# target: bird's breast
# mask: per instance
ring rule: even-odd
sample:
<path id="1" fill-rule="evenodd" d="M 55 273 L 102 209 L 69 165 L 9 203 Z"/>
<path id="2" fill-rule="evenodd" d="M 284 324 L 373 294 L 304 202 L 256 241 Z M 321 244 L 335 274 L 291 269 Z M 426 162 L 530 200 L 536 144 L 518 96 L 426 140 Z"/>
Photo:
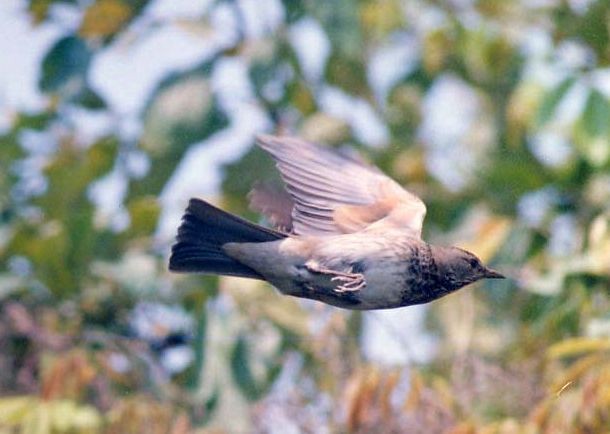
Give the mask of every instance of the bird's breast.
<path id="1" fill-rule="evenodd" d="M 366 283 L 364 287 L 353 293 L 337 293 L 333 291 L 329 295 L 333 300 L 324 300 L 331 304 L 340 305 L 345 301 L 349 301 L 351 309 L 379 309 L 403 306 L 408 299 L 405 295 L 416 291 L 416 284 L 420 273 L 417 265 L 418 253 L 424 243 L 420 240 L 407 236 L 402 233 L 372 234 L 364 232 L 347 236 L 337 237 L 333 240 L 324 241 L 318 245 L 312 254 L 320 263 L 333 269 L 362 274 Z"/>

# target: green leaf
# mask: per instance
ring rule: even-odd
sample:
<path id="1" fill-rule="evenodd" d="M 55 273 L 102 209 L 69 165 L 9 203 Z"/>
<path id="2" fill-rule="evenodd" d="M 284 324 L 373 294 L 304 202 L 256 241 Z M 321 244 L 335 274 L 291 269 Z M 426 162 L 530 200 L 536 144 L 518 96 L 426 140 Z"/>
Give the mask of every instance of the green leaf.
<path id="1" fill-rule="evenodd" d="M 274 356 L 274 362 L 265 364 L 265 371 L 260 379 L 255 378 L 250 366 L 252 355 L 246 339 L 242 334 L 237 339 L 231 355 L 231 369 L 235 382 L 244 396 L 249 400 L 256 400 L 262 397 L 266 393 L 281 370 L 281 365 L 278 360 L 278 356 Z"/>
<path id="2" fill-rule="evenodd" d="M 160 212 L 160 206 L 157 200 L 154 196 L 145 196 L 131 199 L 127 205 L 131 221 L 130 227 L 127 235 L 131 238 L 141 236 L 147 236 L 152 234 L 156 228 L 158 219 Z"/>
<path id="3" fill-rule="evenodd" d="M 14 130 L 27 129 L 31 129 L 41 131 L 48 127 L 51 121 L 55 120 L 55 113 L 48 111 L 42 111 L 42 112 L 30 114 L 24 113 L 20 113 L 16 119 L 14 126 Z"/>
<path id="4" fill-rule="evenodd" d="M 0 213 L 7 212 L 13 204 L 13 200 L 11 199 L 10 192 L 18 180 L 18 177 L 11 168 L 13 167 L 13 162 L 24 156 L 24 152 L 18 142 L 18 139 L 15 134 L 9 134 L 5 136 L 0 136 Z M 1 214 L 0 222 L 8 216 Z"/>
<path id="5" fill-rule="evenodd" d="M 542 100 L 537 114 L 535 123 L 537 127 L 540 127 L 547 123 L 553 116 L 557 107 L 569 89 L 571 88 L 575 81 L 575 77 L 568 77 L 557 86 L 546 93 Z"/>
<path id="6" fill-rule="evenodd" d="M 158 194 L 169 178 L 188 147 L 192 144 L 202 141 L 228 125 L 228 118 L 221 109 L 211 87 L 209 80 L 211 64 L 206 63 L 189 71 L 172 75 L 163 81 L 150 99 L 146 107 L 144 117 L 144 130 L 140 146 L 149 153 L 151 160 L 150 176 L 133 183 L 130 190 L 130 195 L 145 194 Z"/>
<path id="7" fill-rule="evenodd" d="M 610 58 L 609 46 L 610 38 L 608 31 L 608 17 L 610 13 L 610 3 L 605 0 L 598 0 L 591 3 L 586 12 L 583 16 L 576 31 L 575 38 L 582 39 L 592 48 L 594 49 L 602 65 L 608 65 Z"/>
<path id="8" fill-rule="evenodd" d="M 541 188 L 549 182 L 549 177 L 544 168 L 536 158 L 524 148 L 512 150 L 504 150 L 492 155 L 497 164 L 486 167 L 481 175 L 481 182 L 485 192 L 493 199 L 494 204 L 504 212 L 509 212 L 513 209 L 521 195 L 529 191 L 533 191 Z M 461 202 L 461 206 L 468 206 L 468 203 Z M 441 201 L 440 206 L 444 206 Z"/>
<path id="9" fill-rule="evenodd" d="M 223 170 L 225 174 L 222 186 L 223 195 L 227 204 L 229 209 L 248 218 L 255 219 L 261 216 L 249 210 L 244 199 L 257 182 L 267 183 L 273 185 L 281 185 L 281 181 L 272 158 L 255 145 L 238 160 L 224 166 Z"/>
<path id="10" fill-rule="evenodd" d="M 608 66 L 610 63 L 610 36 L 608 30 L 608 17 L 610 13 L 610 3 L 606 0 L 592 0 L 587 2 L 582 13 L 575 13 L 572 5 L 568 2 L 559 2 L 552 9 L 551 22 L 553 26 L 553 36 L 557 47 L 561 41 L 579 41 L 588 51 L 592 51 L 596 55 L 595 64 L 598 66 Z"/>
<path id="11" fill-rule="evenodd" d="M 118 152 L 119 144 L 115 138 L 104 137 L 84 151 L 73 144 L 66 143 L 58 150 L 53 159 L 47 166 L 44 173 L 48 180 L 49 186 L 46 194 L 35 201 L 39 205 L 43 208 L 46 215 L 61 218 L 71 213 L 76 202 L 88 202 L 86 195 L 90 183 L 94 180 L 99 178 L 112 169 Z"/>
<path id="12" fill-rule="evenodd" d="M 573 139 L 577 148 L 588 163 L 595 167 L 603 167 L 610 159 L 610 104 L 607 98 L 598 91 L 593 89 L 590 93 L 585 105 L 585 109 L 581 118 L 575 125 L 573 133 Z"/>
<path id="13" fill-rule="evenodd" d="M 194 360 L 191 377 L 189 381 L 189 387 L 193 390 L 197 390 L 200 388 L 202 381 L 202 376 L 205 364 L 205 358 L 207 327 L 206 298 L 198 302 L 194 313 L 196 316 L 196 325 L 194 347 Z M 213 405 L 215 406 L 217 399 L 212 399 L 214 396 L 210 399 L 214 401 Z"/>
<path id="14" fill-rule="evenodd" d="M 326 65 L 325 76 L 329 83 L 341 88 L 352 95 L 369 96 L 370 92 L 370 88 L 368 87 L 366 67 L 362 59 L 346 57 L 337 52 L 333 52 L 330 57 Z"/>
<path id="15" fill-rule="evenodd" d="M 363 2 L 360 6 L 360 12 L 363 30 L 370 38 L 381 40 L 389 35 L 393 32 L 404 28 L 405 24 L 405 16 L 403 12 L 403 6 L 401 0 L 376 0 L 378 1 Z"/>
<path id="16" fill-rule="evenodd" d="M 100 110 L 106 108 L 106 103 L 102 97 L 96 92 L 88 86 L 83 89 L 83 91 L 76 97 L 76 101 L 85 108 L 92 110 Z"/>
<path id="17" fill-rule="evenodd" d="M 202 140 L 215 131 L 226 126 L 227 122 L 224 113 L 219 112 L 216 100 L 209 81 L 210 65 L 206 64 L 184 73 L 171 75 L 162 82 L 152 96 L 146 106 L 144 116 L 144 129 L 142 141 L 142 147 L 154 157 L 163 155 L 175 148 L 185 149 L 188 145 Z"/>
<path id="18" fill-rule="evenodd" d="M 361 26 L 358 3 L 356 0 L 315 0 L 307 3 L 308 11 L 319 21 L 331 42 L 332 50 L 325 69 L 325 76 L 330 84 L 337 86 L 354 95 L 367 95 L 369 91 L 366 74 L 365 55 L 366 51 L 365 40 Z"/>
<path id="19" fill-rule="evenodd" d="M 483 25 L 474 29 L 459 27 L 458 51 L 459 55 L 455 60 L 460 62 L 465 69 L 467 79 L 489 86 L 505 86 L 515 80 L 514 74 L 515 66 L 518 62 L 513 44 L 505 37 L 490 30 L 488 26 Z M 447 55 L 453 55 L 450 49 Z M 448 36 L 449 42 L 452 36 Z M 448 44 L 445 49 L 451 46 Z"/>
<path id="20" fill-rule="evenodd" d="M 284 7 L 286 18 L 287 23 L 293 23 L 299 19 L 302 18 L 305 13 L 305 5 L 303 0 L 281 0 Z"/>
<path id="21" fill-rule="evenodd" d="M 25 257 L 31 262 L 36 278 L 50 289 L 54 295 L 60 296 L 74 293 L 78 288 L 77 279 L 83 276 L 77 275 L 78 270 L 73 269 L 74 264 L 68 262 L 69 252 L 69 238 L 72 233 L 66 232 L 66 225 L 55 220 L 36 227 L 26 226 L 19 227 L 6 247 L 6 256 L 20 255 Z"/>
<path id="22" fill-rule="evenodd" d="M 113 168 L 119 149 L 119 142 L 116 137 L 108 136 L 100 139 L 87 150 L 83 168 L 84 172 L 88 174 L 88 180 L 92 181 L 108 173 Z"/>
<path id="23" fill-rule="evenodd" d="M 85 81 L 85 77 L 91 58 L 91 52 L 86 43 L 79 37 L 72 35 L 60 39 L 51 49 L 46 55 L 43 61 L 41 77 L 39 81 L 39 87 L 42 92 L 57 92 L 69 90 L 72 93 L 77 93 L 83 88 Z"/>
<path id="24" fill-rule="evenodd" d="M 357 0 L 314 0 L 306 2 L 308 10 L 314 17 L 318 19 L 330 39 L 334 51 L 338 53 L 340 57 L 345 57 L 351 59 L 361 59 L 364 52 L 364 40 L 361 27 L 358 4 Z"/>
<path id="25" fill-rule="evenodd" d="M 7 257 L 14 255 L 23 255 L 32 262 L 35 277 L 57 296 L 67 296 L 79 291 L 89 274 L 89 263 L 98 252 L 97 232 L 93 223 L 94 210 L 87 193 L 91 182 L 108 172 L 113 167 L 118 149 L 118 141 L 106 137 L 84 150 L 68 143 L 63 144 L 46 167 L 44 173 L 49 184 L 45 194 L 32 200 L 32 204 L 39 207 L 44 219 L 43 223 L 30 224 L 26 221 L 20 221 L 14 228 L 13 236 L 7 246 Z"/>
<path id="26" fill-rule="evenodd" d="M 607 135 L 610 130 L 610 105 L 607 98 L 597 90 L 593 89 L 590 93 L 586 103 L 583 115 L 583 119 L 585 131 L 590 137 L 598 137 Z"/>
<path id="27" fill-rule="evenodd" d="M 250 368 L 250 351 L 246 340 L 244 336 L 240 335 L 235 344 L 231 356 L 231 370 L 235 381 L 240 390 L 245 397 L 250 400 L 255 400 L 259 398 L 261 394 L 261 392 Z"/>
<path id="28" fill-rule="evenodd" d="M 202 425 L 206 423 L 210 420 L 220 401 L 221 395 L 221 390 L 219 386 L 215 386 L 212 393 L 205 401 L 204 405 L 205 411 L 202 420 L 198 421 Z"/>

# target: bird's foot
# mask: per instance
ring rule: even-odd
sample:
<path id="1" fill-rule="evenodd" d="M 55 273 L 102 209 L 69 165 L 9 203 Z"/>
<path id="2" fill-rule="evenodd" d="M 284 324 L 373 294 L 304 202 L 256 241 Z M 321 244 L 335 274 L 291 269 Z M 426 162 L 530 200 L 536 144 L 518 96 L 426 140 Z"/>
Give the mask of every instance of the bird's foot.
<path id="1" fill-rule="evenodd" d="M 344 275 L 336 276 L 331 278 L 332 282 L 338 281 L 343 283 L 337 286 L 333 291 L 340 293 L 354 291 L 358 291 L 366 286 L 366 282 L 363 274 L 357 273 L 344 273 Z"/>
<path id="2" fill-rule="evenodd" d="M 330 280 L 333 282 L 342 282 L 333 290 L 338 293 L 358 291 L 366 286 L 366 282 L 363 273 L 353 273 L 351 266 L 349 271 L 345 272 L 330 269 L 322 266 L 316 262 L 311 261 L 305 265 L 310 272 L 332 276 Z"/>

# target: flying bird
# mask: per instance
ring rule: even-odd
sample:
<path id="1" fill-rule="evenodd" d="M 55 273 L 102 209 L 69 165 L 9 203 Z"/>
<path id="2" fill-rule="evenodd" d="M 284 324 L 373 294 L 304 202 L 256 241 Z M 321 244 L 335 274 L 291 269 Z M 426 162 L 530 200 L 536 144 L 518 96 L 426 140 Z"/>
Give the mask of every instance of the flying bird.
<path id="1" fill-rule="evenodd" d="M 375 167 L 361 160 L 297 138 L 282 136 L 260 135 L 256 144 L 273 156 L 287 190 L 275 193 L 264 187 L 255 188 L 250 195 L 250 206 L 266 215 L 278 227 L 271 229 L 258 225 L 226 212 L 200 199 L 191 199 L 184 215 L 170 256 L 169 269 L 176 272 L 213 274 L 267 280 L 283 294 L 320 301 L 338 307 L 359 310 L 386 309 L 430 302 L 483 278 L 504 278 L 500 273 L 487 267 L 472 253 L 457 247 L 446 247 L 429 244 L 421 239 L 422 226 L 426 211 L 425 204 L 415 195 L 406 190 Z"/>

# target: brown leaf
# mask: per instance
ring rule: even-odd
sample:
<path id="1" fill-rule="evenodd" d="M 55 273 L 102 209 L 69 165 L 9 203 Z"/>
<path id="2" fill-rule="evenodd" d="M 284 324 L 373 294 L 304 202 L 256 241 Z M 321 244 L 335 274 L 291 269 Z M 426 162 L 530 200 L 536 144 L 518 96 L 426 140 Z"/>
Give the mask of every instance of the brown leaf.
<path id="1" fill-rule="evenodd" d="M 126 22 L 130 19 L 133 12 L 130 6 L 121 0 L 98 0 L 86 9 L 79 31 L 79 34 L 84 37 L 104 37 L 109 36 L 119 31 Z"/>

